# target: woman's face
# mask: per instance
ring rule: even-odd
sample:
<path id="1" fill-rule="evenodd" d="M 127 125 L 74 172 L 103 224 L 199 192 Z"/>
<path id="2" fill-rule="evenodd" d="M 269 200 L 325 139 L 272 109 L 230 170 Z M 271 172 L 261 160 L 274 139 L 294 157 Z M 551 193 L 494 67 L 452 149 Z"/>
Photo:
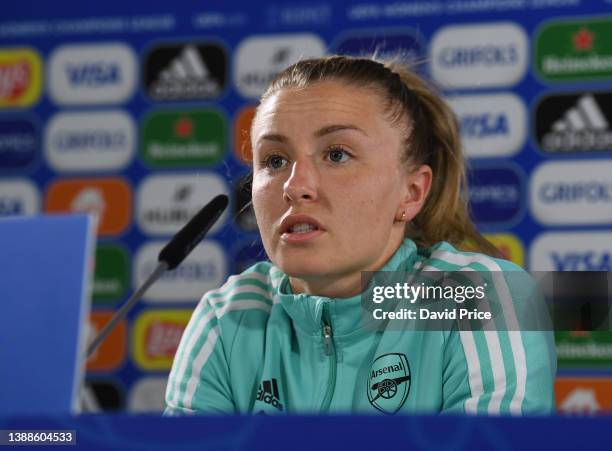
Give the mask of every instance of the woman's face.
<path id="1" fill-rule="evenodd" d="M 361 271 L 376 271 L 391 257 L 403 239 L 405 223 L 397 220 L 406 211 L 405 221 L 416 215 L 428 190 L 431 171 L 421 169 L 408 176 L 399 159 L 405 131 L 390 122 L 384 108 L 384 98 L 374 90 L 351 86 L 332 81 L 315 83 L 304 89 L 283 89 L 268 98 L 259 108 L 252 128 L 253 150 L 253 204 L 264 247 L 271 261 L 289 275 L 294 291 L 342 298 L 360 292 Z"/>

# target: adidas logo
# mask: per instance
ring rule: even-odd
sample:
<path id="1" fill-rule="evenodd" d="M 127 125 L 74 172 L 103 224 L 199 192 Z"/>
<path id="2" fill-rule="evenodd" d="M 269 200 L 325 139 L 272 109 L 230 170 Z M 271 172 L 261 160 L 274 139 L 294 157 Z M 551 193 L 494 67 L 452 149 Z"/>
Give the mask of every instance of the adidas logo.
<path id="1" fill-rule="evenodd" d="M 602 113 L 597 103 L 592 95 L 585 95 L 579 99 L 577 106 L 568 110 L 563 118 L 555 122 L 552 127 L 555 132 L 562 132 L 568 130 L 573 130 L 580 131 L 589 129 L 594 130 L 604 130 L 608 128 L 608 123 Z"/>
<path id="2" fill-rule="evenodd" d="M 149 93 L 153 98 L 165 100 L 195 98 L 203 98 L 212 97 L 218 95 L 222 88 L 218 80 L 212 75 L 197 46 L 193 45 L 187 45 L 159 71 L 155 80 L 149 87 Z"/>
<path id="3" fill-rule="evenodd" d="M 273 379 L 269 380 L 263 380 L 260 385 L 257 392 L 256 400 L 261 401 L 267 404 L 270 404 L 274 407 L 280 411 L 283 411 L 283 406 L 280 402 L 277 379 Z"/>
<path id="4" fill-rule="evenodd" d="M 546 151 L 559 152 L 591 151 L 612 149 L 612 132 L 609 121 L 601 107 L 605 103 L 597 101 L 596 95 L 587 94 L 578 98 L 574 106 L 566 110 L 563 116 L 550 124 L 548 132 L 542 136 L 542 146 Z"/>
<path id="5" fill-rule="evenodd" d="M 200 56 L 197 50 L 194 46 L 186 46 L 181 55 L 173 60 L 168 68 L 164 70 L 160 73 L 160 78 L 167 81 L 183 81 L 190 78 L 199 79 L 203 79 L 208 78 L 209 74 L 208 70 Z"/>

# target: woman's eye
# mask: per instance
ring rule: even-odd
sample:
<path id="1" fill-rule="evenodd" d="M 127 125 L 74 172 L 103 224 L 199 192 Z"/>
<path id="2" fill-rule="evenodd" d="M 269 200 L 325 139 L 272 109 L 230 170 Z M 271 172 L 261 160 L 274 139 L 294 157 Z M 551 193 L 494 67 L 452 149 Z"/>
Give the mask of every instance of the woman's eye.
<path id="1" fill-rule="evenodd" d="M 286 162 L 285 158 L 279 155 L 270 155 L 265 161 L 265 166 L 270 168 L 273 169 L 279 169 L 283 167 Z"/>
<path id="2" fill-rule="evenodd" d="M 350 156 L 345 150 L 339 147 L 335 148 L 331 148 L 328 152 L 328 156 L 329 160 L 335 163 L 342 163 L 348 160 Z"/>

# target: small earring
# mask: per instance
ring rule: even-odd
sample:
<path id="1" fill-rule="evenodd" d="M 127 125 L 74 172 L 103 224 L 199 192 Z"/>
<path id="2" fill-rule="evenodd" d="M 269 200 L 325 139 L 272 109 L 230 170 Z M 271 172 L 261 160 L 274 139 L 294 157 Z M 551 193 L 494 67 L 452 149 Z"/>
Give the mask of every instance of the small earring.
<path id="1" fill-rule="evenodd" d="M 403 211 L 401 217 L 401 219 L 400 219 L 402 222 L 405 221 L 406 217 L 406 213 L 407 212 Z"/>

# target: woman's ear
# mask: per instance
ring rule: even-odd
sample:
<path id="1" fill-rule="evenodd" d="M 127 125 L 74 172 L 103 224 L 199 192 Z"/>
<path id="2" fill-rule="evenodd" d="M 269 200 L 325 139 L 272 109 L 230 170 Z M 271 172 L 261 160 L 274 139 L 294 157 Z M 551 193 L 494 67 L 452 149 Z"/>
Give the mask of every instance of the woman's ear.
<path id="1" fill-rule="evenodd" d="M 422 165 L 411 173 L 406 176 L 405 183 L 405 194 L 396 217 L 398 221 L 407 222 L 412 220 L 421 210 L 426 200 L 432 184 L 432 169 L 427 165 Z"/>

